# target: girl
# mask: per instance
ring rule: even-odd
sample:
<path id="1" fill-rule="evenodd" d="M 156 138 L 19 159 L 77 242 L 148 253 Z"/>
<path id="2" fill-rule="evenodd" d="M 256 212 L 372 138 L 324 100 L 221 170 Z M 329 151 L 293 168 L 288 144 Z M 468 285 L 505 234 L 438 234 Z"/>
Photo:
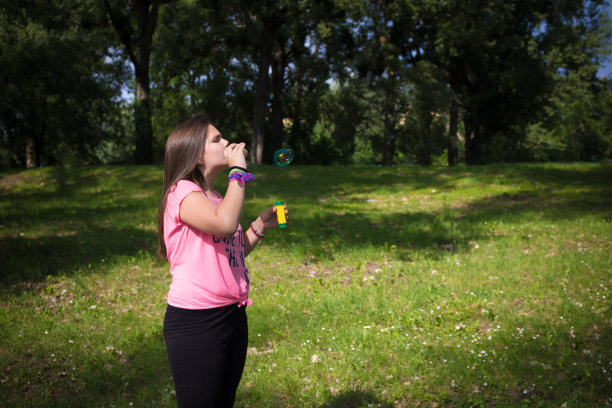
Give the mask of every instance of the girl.
<path id="1" fill-rule="evenodd" d="M 172 276 L 163 330 L 179 407 L 232 407 L 245 363 L 248 333 L 246 307 L 252 303 L 248 298 L 249 286 L 249 273 L 244 260 L 264 235 L 265 229 L 278 226 L 275 206 L 263 211 L 245 232 L 239 223 L 243 207 L 246 184 L 255 179 L 246 169 L 244 143 L 230 144 L 209 121 L 205 114 L 198 114 L 174 128 L 167 140 L 165 154 L 163 191 L 158 218 L 159 241 L 158 250 L 160 256 L 168 259 Z M 230 180 L 224 198 L 213 187 L 215 178 L 230 166 Z"/>

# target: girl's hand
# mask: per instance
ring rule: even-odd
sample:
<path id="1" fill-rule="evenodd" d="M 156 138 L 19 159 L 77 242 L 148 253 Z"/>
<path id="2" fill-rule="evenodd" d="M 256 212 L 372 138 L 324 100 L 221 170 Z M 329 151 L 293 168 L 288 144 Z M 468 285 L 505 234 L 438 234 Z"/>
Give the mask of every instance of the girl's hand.
<path id="1" fill-rule="evenodd" d="M 278 227 L 278 221 L 276 213 L 278 207 L 274 206 L 262 212 L 259 217 L 263 223 L 264 229 L 274 228 Z M 285 213 L 285 217 L 287 218 L 287 224 L 291 224 L 289 221 L 289 214 L 286 203 L 284 209 Z"/>
<path id="2" fill-rule="evenodd" d="M 245 143 L 233 143 L 229 145 L 224 149 L 224 156 L 227 163 L 229 167 L 237 166 L 239 167 L 246 168 L 246 160 L 244 152 Z"/>

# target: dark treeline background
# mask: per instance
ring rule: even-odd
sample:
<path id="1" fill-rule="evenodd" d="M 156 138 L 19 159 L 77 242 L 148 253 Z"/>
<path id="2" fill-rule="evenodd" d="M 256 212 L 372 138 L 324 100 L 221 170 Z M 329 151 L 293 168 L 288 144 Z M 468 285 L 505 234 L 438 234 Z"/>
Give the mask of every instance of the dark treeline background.
<path id="1" fill-rule="evenodd" d="M 166 138 L 176 123 L 203 109 L 229 140 L 247 142 L 252 163 L 269 163 L 276 148 L 291 147 L 296 151 L 296 162 L 303 164 L 363 163 L 476 164 L 495 162 L 567 160 L 600 160 L 612 157 L 612 80 L 597 77 L 597 71 L 610 53 L 611 28 L 605 1 L 557 0 L 344 0 L 340 1 L 202 0 L 0 0 L 0 166 L 34 167 L 70 163 L 161 163 Z"/>

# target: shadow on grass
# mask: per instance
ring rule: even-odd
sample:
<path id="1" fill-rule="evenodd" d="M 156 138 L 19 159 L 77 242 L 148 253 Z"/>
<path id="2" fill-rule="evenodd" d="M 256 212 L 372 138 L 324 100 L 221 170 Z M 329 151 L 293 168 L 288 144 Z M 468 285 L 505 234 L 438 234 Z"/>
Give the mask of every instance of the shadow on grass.
<path id="1" fill-rule="evenodd" d="M 115 258 L 126 256 L 141 256 L 149 252 L 156 241 L 156 234 L 141 229 L 129 227 L 123 228 L 98 228 L 90 227 L 85 230 L 70 232 L 65 232 L 33 238 L 18 236 L 5 236 L 0 238 L 0 281 L 7 285 L 22 281 L 30 281 L 43 280 L 50 275 L 81 273 L 86 273 L 104 264 L 112 264 Z"/>
<path id="2" fill-rule="evenodd" d="M 8 395 L 3 399 L 7 406 L 29 406 L 27 401 L 34 401 L 36 407 L 100 407 L 123 406 L 171 407 L 176 406 L 172 392 L 173 386 L 163 337 L 160 329 L 149 333 L 140 333 L 122 341 L 122 345 L 109 344 L 103 352 L 84 355 L 86 349 L 80 351 L 80 365 L 72 368 L 70 360 L 63 364 L 51 364 L 41 367 L 38 375 L 33 368 L 28 378 L 24 394 Z"/>
<path id="3" fill-rule="evenodd" d="M 395 405 L 381 399 L 372 392 L 363 390 L 349 390 L 347 391 L 342 391 L 327 400 L 321 407 L 340 408 L 359 408 L 366 407 L 389 408 L 395 407 Z"/>
<path id="4" fill-rule="evenodd" d="M 82 169 L 68 170 L 60 168 L 41 174 L 35 174 L 38 186 L 13 193 L 6 191 L 0 193 L 9 205 L 0 212 L 0 284 L 7 285 L 23 282 L 43 280 L 50 275 L 85 273 L 104 264 L 112 264 L 116 258 L 153 256 L 156 247 L 157 235 L 151 225 L 155 223 L 157 198 L 144 183 L 150 175 L 142 169 L 136 168 L 133 174 L 122 168 L 96 168 L 88 172 Z"/>
<path id="5" fill-rule="evenodd" d="M 609 183 L 610 166 L 600 165 L 587 166 L 497 165 L 484 168 L 370 167 L 294 167 L 280 170 L 270 166 L 254 166 L 260 182 L 250 190 L 254 197 L 277 197 L 302 206 L 318 202 L 320 198 L 334 196 L 341 201 L 321 204 L 321 211 L 308 214 L 292 213 L 293 226 L 285 234 L 286 239 L 276 240 L 281 248 L 293 248 L 316 260 L 333 260 L 345 250 L 369 246 L 385 251 L 395 251 L 401 260 L 411 260 L 417 251 L 420 257 L 438 259 L 448 253 L 468 251 L 470 241 L 498 239 L 482 226 L 484 222 L 501 220 L 505 223 L 523 223 L 521 217 L 534 215 L 546 219 L 572 219 L 581 214 L 596 214 L 611 219 L 612 193 Z M 0 280 L 3 284 L 42 279 L 49 275 L 87 271 L 119 257 L 143 254 L 153 258 L 157 238 L 154 229 L 161 169 L 142 167 L 58 170 L 48 173 L 47 186 L 15 193 L 4 191 L 1 196 L 11 204 L 0 215 Z M 428 211 L 406 211 L 382 214 L 347 209 L 342 196 L 380 191 L 391 194 L 398 185 L 413 190 L 433 188 L 452 191 L 463 178 L 474 184 L 497 182 L 523 186 L 518 193 L 503 193 L 480 198 L 459 207 L 454 206 Z M 247 203 L 243 220 L 258 216 Z M 332 171 L 345 171 L 343 178 L 329 177 Z"/>
<path id="6" fill-rule="evenodd" d="M 436 188 L 452 188 L 451 183 L 444 178 L 445 173 L 463 174 L 467 177 L 477 170 L 476 176 L 483 179 L 501 177 L 517 179 L 517 192 L 504 192 L 432 209 L 414 211 L 413 206 L 397 212 L 404 205 L 398 196 L 392 213 L 382 202 L 381 207 L 366 211 L 354 211 L 342 201 L 342 197 L 354 191 L 367 192 L 391 186 L 378 184 L 384 182 L 384 178 L 365 176 L 363 181 L 352 180 L 337 188 L 333 193 L 341 202 L 330 200 L 321 205 L 321 211 L 302 214 L 295 212 L 291 218 L 293 224 L 282 240 L 275 241 L 281 248 L 290 249 L 298 242 L 304 255 L 315 260 L 333 260 L 341 257 L 344 250 L 354 248 L 373 247 L 386 251 L 394 250 L 401 260 L 411 260 L 414 255 L 431 259 L 439 259 L 447 254 L 468 251 L 470 242 L 505 239 L 503 235 L 498 237 L 492 226 L 495 221 L 508 225 L 526 225 L 526 220 L 551 221 L 577 220 L 582 216 L 600 216 L 603 222 L 612 219 L 612 187 L 609 182 L 610 168 L 605 166 L 593 168 L 576 176 L 574 169 L 543 168 L 536 166 L 499 166 L 499 172 L 493 172 L 496 167 L 490 166 L 491 176 L 479 169 L 441 170 L 437 174 L 421 176 L 427 182 L 409 181 L 415 189 L 441 182 Z M 287 196 L 297 205 L 303 205 L 305 198 Z M 365 201 L 368 195 L 359 198 Z M 247 216 L 257 216 L 253 213 Z"/>

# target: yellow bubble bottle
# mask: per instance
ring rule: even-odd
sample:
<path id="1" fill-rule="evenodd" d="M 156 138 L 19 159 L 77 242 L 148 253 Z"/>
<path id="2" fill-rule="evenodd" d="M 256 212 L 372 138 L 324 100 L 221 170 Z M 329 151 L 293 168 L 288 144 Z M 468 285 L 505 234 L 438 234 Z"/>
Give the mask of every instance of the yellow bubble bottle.
<path id="1" fill-rule="evenodd" d="M 276 201 L 275 204 L 278 223 L 278 228 L 287 228 L 287 224 L 285 214 L 285 210 L 284 201 Z"/>

